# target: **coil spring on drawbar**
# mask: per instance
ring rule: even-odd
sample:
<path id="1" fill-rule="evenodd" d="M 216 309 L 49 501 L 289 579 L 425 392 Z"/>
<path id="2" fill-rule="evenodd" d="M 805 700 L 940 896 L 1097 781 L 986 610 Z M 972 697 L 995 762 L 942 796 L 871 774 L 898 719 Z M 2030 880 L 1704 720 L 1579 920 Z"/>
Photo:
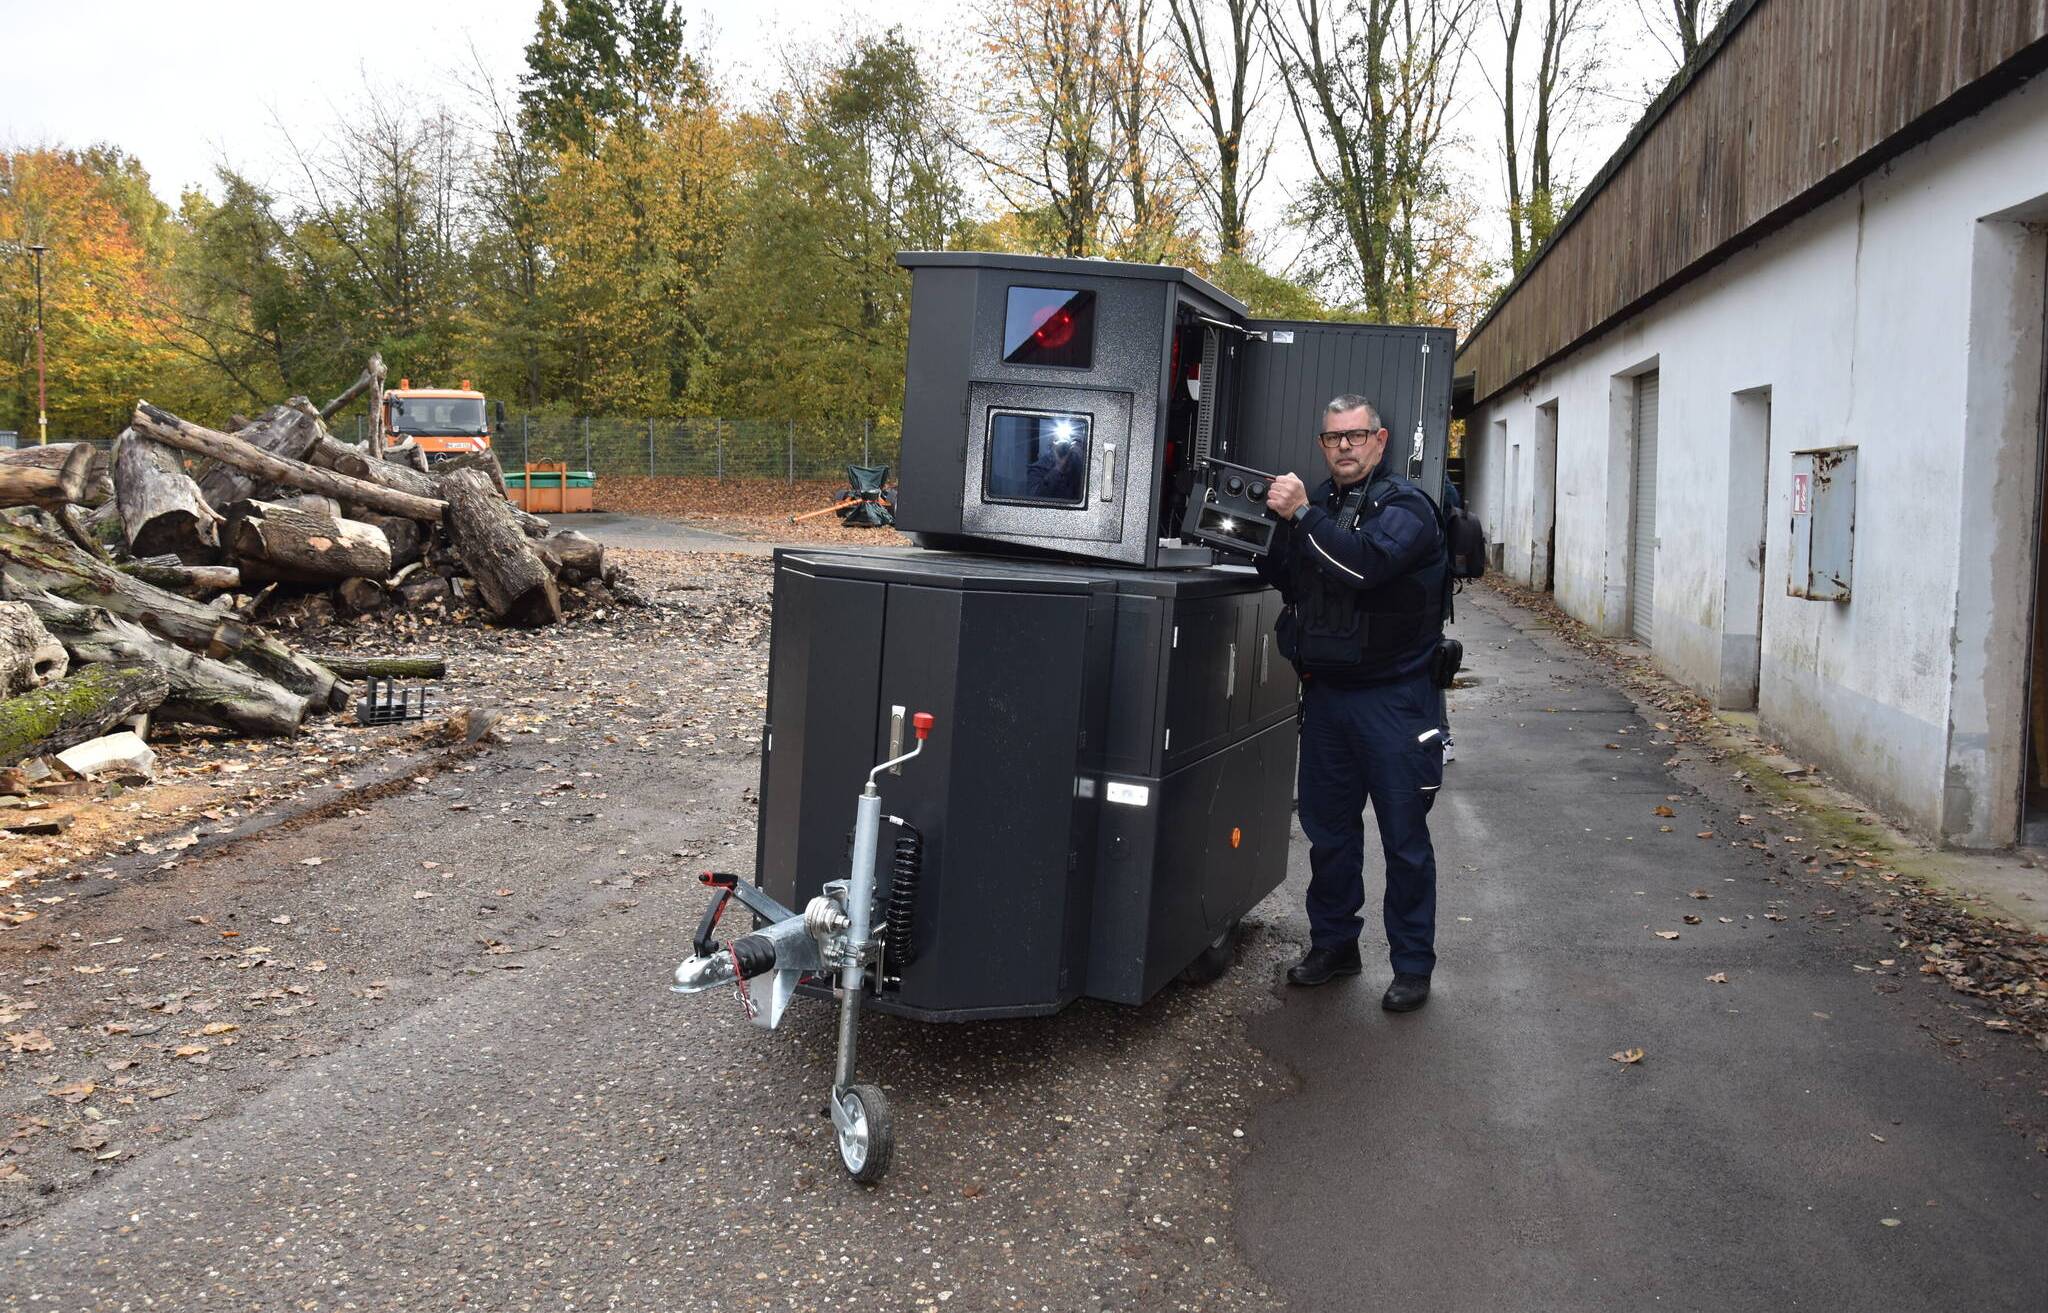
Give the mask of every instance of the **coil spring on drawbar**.
<path id="1" fill-rule="evenodd" d="M 888 896 L 884 919 L 885 931 L 885 961 L 883 975 L 886 984 L 900 983 L 902 972 L 916 959 L 913 939 L 915 913 L 921 874 L 924 838 L 917 828 L 901 818 L 890 817 L 903 832 L 894 843 Z"/>

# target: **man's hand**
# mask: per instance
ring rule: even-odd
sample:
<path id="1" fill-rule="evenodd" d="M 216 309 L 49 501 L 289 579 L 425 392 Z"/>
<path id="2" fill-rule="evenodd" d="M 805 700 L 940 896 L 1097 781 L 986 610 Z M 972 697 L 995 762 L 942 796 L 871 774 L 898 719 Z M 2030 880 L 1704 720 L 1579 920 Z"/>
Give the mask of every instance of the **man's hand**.
<path id="1" fill-rule="evenodd" d="M 1283 518 L 1291 519 L 1298 508 L 1305 504 L 1307 500 L 1305 485 L 1297 476 L 1291 473 L 1283 473 L 1274 478 L 1268 488 L 1266 502 L 1268 509 Z"/>

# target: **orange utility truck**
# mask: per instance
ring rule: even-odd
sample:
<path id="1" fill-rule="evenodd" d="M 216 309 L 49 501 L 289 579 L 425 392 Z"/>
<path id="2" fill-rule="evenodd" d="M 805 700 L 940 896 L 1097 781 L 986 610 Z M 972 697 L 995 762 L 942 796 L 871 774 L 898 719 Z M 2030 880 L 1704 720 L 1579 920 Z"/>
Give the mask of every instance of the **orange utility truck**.
<path id="1" fill-rule="evenodd" d="M 412 438 L 431 462 L 466 453 L 491 450 L 494 426 L 487 420 L 485 395 L 470 388 L 470 380 L 464 378 L 459 389 L 413 388 L 409 379 L 401 379 L 397 388 L 385 391 L 382 423 L 387 443 Z M 503 402 L 495 406 L 496 429 L 501 432 L 504 421 Z"/>

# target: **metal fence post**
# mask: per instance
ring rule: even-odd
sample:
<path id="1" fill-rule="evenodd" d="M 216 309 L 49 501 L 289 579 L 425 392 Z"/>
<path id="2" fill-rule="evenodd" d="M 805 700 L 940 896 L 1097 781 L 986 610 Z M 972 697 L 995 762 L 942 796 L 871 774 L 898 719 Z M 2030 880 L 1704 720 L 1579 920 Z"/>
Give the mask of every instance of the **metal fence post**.
<path id="1" fill-rule="evenodd" d="M 522 414 L 521 421 L 521 436 L 522 466 L 530 465 L 530 416 Z"/>
<path id="2" fill-rule="evenodd" d="M 870 446 L 871 442 L 871 418 L 863 417 L 863 465 L 872 465 Z"/>
<path id="3" fill-rule="evenodd" d="M 650 477 L 655 475 L 654 419 L 650 416 L 647 421 L 648 463 L 648 473 Z"/>
<path id="4" fill-rule="evenodd" d="M 588 470 L 593 468 L 591 452 L 590 427 L 590 417 L 586 415 L 582 419 L 583 443 L 585 450 L 585 457 L 584 468 Z"/>
<path id="5" fill-rule="evenodd" d="M 788 452 L 788 481 L 791 487 L 794 483 L 795 465 L 795 427 L 793 419 L 789 423 Z"/>
<path id="6" fill-rule="evenodd" d="M 722 419 L 714 418 L 714 433 L 717 449 L 716 477 L 719 481 L 723 480 L 725 472 L 725 445 L 722 426 Z"/>

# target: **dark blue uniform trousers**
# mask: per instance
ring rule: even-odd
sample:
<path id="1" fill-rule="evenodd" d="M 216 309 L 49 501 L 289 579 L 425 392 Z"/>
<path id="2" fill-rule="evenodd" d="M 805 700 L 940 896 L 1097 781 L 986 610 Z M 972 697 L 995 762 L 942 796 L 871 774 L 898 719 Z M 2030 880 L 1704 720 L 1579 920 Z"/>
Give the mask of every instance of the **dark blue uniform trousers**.
<path id="1" fill-rule="evenodd" d="M 1332 688 L 1310 678 L 1304 686 L 1297 808 L 1309 844 L 1312 873 L 1306 903 L 1315 947 L 1340 947 L 1355 942 L 1362 931 L 1364 833 L 1363 812 L 1369 799 L 1378 825 L 1385 859 L 1386 887 L 1383 910 L 1392 967 L 1398 973 L 1430 976 L 1434 965 L 1436 866 L 1426 820 L 1444 775 L 1437 692 L 1427 673 L 1391 683 L 1360 688 Z"/>

